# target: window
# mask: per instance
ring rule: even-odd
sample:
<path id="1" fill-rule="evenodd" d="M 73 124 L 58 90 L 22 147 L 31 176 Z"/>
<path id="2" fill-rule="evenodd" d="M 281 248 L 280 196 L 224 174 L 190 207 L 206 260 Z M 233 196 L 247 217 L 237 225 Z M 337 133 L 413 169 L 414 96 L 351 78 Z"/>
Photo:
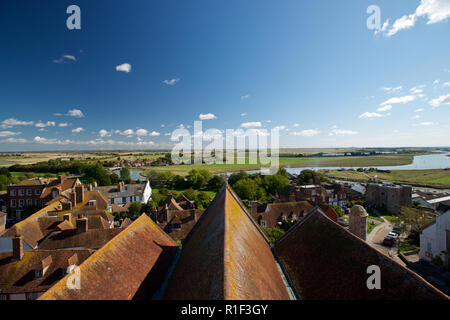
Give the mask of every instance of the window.
<path id="1" fill-rule="evenodd" d="M 35 195 L 40 195 L 41 194 L 41 190 L 37 189 L 35 189 Z"/>
<path id="2" fill-rule="evenodd" d="M 37 199 L 34 200 L 35 206 L 39 206 L 39 200 Z"/>
<path id="3" fill-rule="evenodd" d="M 267 228 L 267 224 L 266 220 L 260 220 L 260 226 L 266 228 Z"/>
<path id="4" fill-rule="evenodd" d="M 123 197 L 122 199 L 122 203 L 126 203 L 126 197 Z"/>
<path id="5" fill-rule="evenodd" d="M 430 254 L 432 251 L 432 247 L 430 242 L 428 242 L 427 245 L 427 250 Z"/>
<path id="6" fill-rule="evenodd" d="M 26 189 L 26 194 L 27 196 L 31 196 L 32 194 L 32 189 Z"/>
<path id="7" fill-rule="evenodd" d="M 16 208 L 16 199 L 11 199 L 11 206 L 12 208 Z"/>
<path id="8" fill-rule="evenodd" d="M 18 192 L 19 196 L 24 196 L 24 190 L 23 189 L 19 189 Z"/>
<path id="9" fill-rule="evenodd" d="M 316 195 L 316 190 L 312 190 L 311 194 L 312 196 Z"/>
<path id="10" fill-rule="evenodd" d="M 172 224 L 171 226 L 171 230 L 181 230 L 181 224 Z"/>
<path id="11" fill-rule="evenodd" d="M 25 200 L 21 199 L 19 201 L 19 206 L 21 209 L 24 205 L 24 201 Z"/>
<path id="12" fill-rule="evenodd" d="M 16 191 L 17 190 L 13 189 L 11 190 L 10 191 L 10 195 L 12 196 L 16 196 Z"/>
<path id="13" fill-rule="evenodd" d="M 26 202 L 27 206 L 32 206 L 32 199 L 27 199 Z"/>

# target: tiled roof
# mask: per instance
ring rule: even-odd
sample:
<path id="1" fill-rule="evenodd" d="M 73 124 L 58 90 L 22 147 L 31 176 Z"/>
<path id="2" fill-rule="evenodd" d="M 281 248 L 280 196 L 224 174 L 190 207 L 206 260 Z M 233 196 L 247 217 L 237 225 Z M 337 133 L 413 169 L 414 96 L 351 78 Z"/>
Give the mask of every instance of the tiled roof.
<path id="1" fill-rule="evenodd" d="M 267 239 L 263 232 L 253 220 L 241 202 L 228 185 L 224 185 L 200 219 L 187 239 L 173 275 L 169 280 L 165 298 L 170 299 L 192 299 L 196 300 L 209 299 L 289 299 L 288 293 L 278 270 Z"/>
<path id="2" fill-rule="evenodd" d="M 290 202 L 274 203 L 263 205 L 258 205 L 256 212 L 252 212 L 252 217 L 258 222 L 260 217 L 267 223 L 267 227 L 271 228 L 277 226 L 277 223 L 282 221 L 282 216 L 285 216 L 286 219 L 291 219 L 293 215 L 296 215 L 296 219 L 299 219 L 304 216 L 310 212 L 314 209 L 313 205 L 306 201 L 298 201 L 296 202 Z"/>
<path id="3" fill-rule="evenodd" d="M 25 251 L 22 259 L 17 261 L 12 259 L 12 252 L 0 253 L 0 293 L 5 294 L 36 292 L 43 292 L 47 290 L 64 276 L 61 269 L 66 269 L 69 265 L 69 258 L 76 253 L 80 262 L 88 258 L 93 251 L 82 249 L 66 249 L 64 250 L 41 250 Z M 51 262 L 49 267 L 42 278 L 35 279 L 35 270 L 41 269 L 41 262 L 46 259 L 48 260 L 51 255 Z"/>
<path id="4" fill-rule="evenodd" d="M 94 189 L 102 193 L 102 195 L 108 199 L 113 198 L 118 198 L 134 196 L 141 196 L 143 193 L 146 185 L 145 183 L 143 184 L 127 184 L 123 186 L 122 191 L 119 191 L 119 190 L 118 186 L 113 186 L 97 187 Z"/>
<path id="5" fill-rule="evenodd" d="M 127 227 L 132 223 L 131 219 L 130 219 L 127 217 L 122 223 L 120 227 L 122 228 L 126 228 Z"/>
<path id="6" fill-rule="evenodd" d="M 40 299 L 67 299 L 71 300 L 124 299 L 152 298 L 166 278 L 166 274 L 178 250 L 177 244 L 167 235 L 147 216 L 143 214 L 122 232 L 96 252 L 80 265 L 81 290 L 69 290 L 66 286 L 65 279 L 63 279 L 46 292 Z"/>
<path id="7" fill-rule="evenodd" d="M 447 299 L 445 295 L 417 275 L 386 256 L 331 220 L 322 213 L 320 209 L 316 209 L 305 218 L 294 226 L 281 238 L 276 243 L 274 249 L 301 299 L 312 300 L 372 300 L 383 299 L 387 300 L 410 299 Z M 372 265 L 379 266 L 381 273 L 381 290 L 368 290 L 367 281 L 370 276 L 367 272 L 367 268 Z"/>
<path id="8" fill-rule="evenodd" d="M 89 229 L 89 226 L 87 231 L 79 233 L 74 229 L 65 230 L 59 233 L 53 234 L 50 235 L 39 244 L 39 248 L 44 250 L 68 248 L 81 248 L 98 249 L 105 245 L 109 241 L 122 231 L 124 230 L 123 228 L 101 229 Z"/>
<path id="9" fill-rule="evenodd" d="M 58 179 L 54 179 L 49 182 L 42 192 L 40 196 L 41 199 L 45 199 L 51 195 L 52 189 L 57 188 L 58 188 L 59 192 L 60 193 L 70 189 L 74 188 L 76 184 L 79 181 L 76 179 L 72 180 L 70 179 L 66 179 L 61 182 L 60 184 Z"/>

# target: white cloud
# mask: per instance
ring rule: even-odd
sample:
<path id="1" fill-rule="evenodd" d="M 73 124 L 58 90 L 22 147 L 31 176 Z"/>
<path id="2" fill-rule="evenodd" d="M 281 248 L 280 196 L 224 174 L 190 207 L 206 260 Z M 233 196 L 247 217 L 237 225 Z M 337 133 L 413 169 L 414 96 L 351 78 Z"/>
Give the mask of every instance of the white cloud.
<path id="1" fill-rule="evenodd" d="M 319 132 L 321 131 L 314 129 L 307 129 L 309 130 L 305 130 L 298 132 L 292 132 L 291 135 L 295 136 L 310 137 L 315 136 L 321 133 Z"/>
<path id="2" fill-rule="evenodd" d="M 446 94 L 430 101 L 429 104 L 434 108 L 440 107 L 443 104 L 450 105 L 450 94 Z"/>
<path id="3" fill-rule="evenodd" d="M 286 129 L 286 126 L 282 125 L 281 126 L 277 126 L 273 128 L 273 129 L 281 131 Z"/>
<path id="4" fill-rule="evenodd" d="M 442 84 L 444 85 L 442 86 L 450 86 L 450 82 L 446 82 Z"/>
<path id="5" fill-rule="evenodd" d="M 59 122 L 58 127 L 66 127 L 70 125 L 67 123 L 60 123 Z"/>
<path id="6" fill-rule="evenodd" d="M 242 117 L 247 116 L 247 113 L 241 113 L 241 115 Z"/>
<path id="7" fill-rule="evenodd" d="M 248 94 L 244 95 L 242 95 L 241 98 L 243 100 L 247 99 L 251 96 Z"/>
<path id="8" fill-rule="evenodd" d="M 415 95 L 408 95 L 410 96 L 395 97 L 391 98 L 380 104 L 380 106 L 390 105 L 395 104 L 401 103 L 405 104 L 413 101 L 417 98 L 416 97 Z"/>
<path id="9" fill-rule="evenodd" d="M 17 120 L 14 118 L 11 118 L 4 120 L 0 123 L 0 127 L 3 128 L 11 128 L 14 126 L 30 126 L 34 124 L 34 122 L 32 121 L 23 121 Z"/>
<path id="10" fill-rule="evenodd" d="M 441 80 L 434 80 L 433 83 L 434 85 L 438 85 L 440 81 Z"/>
<path id="11" fill-rule="evenodd" d="M 366 112 L 362 114 L 358 117 L 361 118 L 367 118 L 369 119 L 378 117 L 382 117 L 384 115 L 374 112 Z"/>
<path id="12" fill-rule="evenodd" d="M 164 84 L 172 86 L 173 85 L 180 81 L 180 79 L 178 78 L 173 78 L 175 79 L 165 80 L 163 82 Z"/>
<path id="13" fill-rule="evenodd" d="M 9 137 L 19 135 L 22 133 L 20 132 L 4 131 L 0 131 L 0 137 Z"/>
<path id="14" fill-rule="evenodd" d="M 414 111 L 416 112 L 422 112 L 425 110 L 423 108 L 419 108 Z"/>
<path id="15" fill-rule="evenodd" d="M 84 131 L 84 129 L 80 127 L 78 128 L 76 128 L 72 130 L 72 133 L 79 133 L 83 131 Z"/>
<path id="16" fill-rule="evenodd" d="M 261 127 L 262 126 L 261 122 L 249 122 L 245 123 L 242 123 L 240 127 L 243 128 L 244 128 Z"/>
<path id="17" fill-rule="evenodd" d="M 216 119 L 216 116 L 215 115 L 211 113 L 206 113 L 208 114 L 200 114 L 199 117 L 200 120 L 209 120 Z"/>
<path id="18" fill-rule="evenodd" d="M 84 117 L 84 115 L 82 111 L 78 109 L 70 109 L 67 114 L 57 113 L 53 113 L 54 116 L 65 116 L 76 117 L 80 118 Z"/>
<path id="19" fill-rule="evenodd" d="M 56 123 L 52 121 L 48 121 L 45 123 L 44 123 L 40 121 L 34 125 L 37 127 L 42 128 L 43 128 L 51 126 L 53 127 L 57 124 Z"/>
<path id="20" fill-rule="evenodd" d="M 160 136 L 160 132 L 152 131 L 153 132 L 149 133 L 149 136 Z"/>
<path id="21" fill-rule="evenodd" d="M 128 129 L 122 132 L 119 131 L 121 135 L 125 135 L 129 136 L 134 134 L 134 131 L 132 129 Z"/>
<path id="22" fill-rule="evenodd" d="M 124 63 L 116 66 L 116 71 L 119 71 L 129 73 L 131 70 L 132 66 L 128 63 Z"/>
<path id="23" fill-rule="evenodd" d="M 393 92 L 400 91 L 403 87 L 404 86 L 399 86 L 397 87 L 382 87 L 382 91 L 383 90 L 387 92 Z"/>
<path id="24" fill-rule="evenodd" d="M 436 124 L 432 122 L 422 122 L 418 124 L 415 124 L 415 126 L 431 126 Z"/>
<path id="25" fill-rule="evenodd" d="M 382 112 L 388 111 L 392 109 L 392 105 L 385 105 L 387 106 L 380 107 L 375 111 Z"/>
<path id="26" fill-rule="evenodd" d="M 447 20 L 450 16 L 450 2 L 447 0 L 421 0 L 421 2 L 413 14 L 403 16 L 395 21 L 391 28 L 387 31 L 386 35 L 389 37 L 396 34 L 398 31 L 410 28 L 414 26 L 417 21 L 419 17 L 424 17 L 428 18 L 427 24 L 432 24 Z"/>
<path id="27" fill-rule="evenodd" d="M 410 92 L 413 94 L 419 94 L 423 93 L 423 89 L 422 89 L 419 87 L 414 87 L 410 89 Z"/>
<path id="28" fill-rule="evenodd" d="M 348 135 L 355 135 L 359 134 L 359 132 L 351 130 L 343 130 L 335 128 L 335 129 L 332 130 L 329 135 L 345 136 Z"/>
<path id="29" fill-rule="evenodd" d="M 418 119 L 422 118 L 418 115 L 416 115 L 411 118 L 413 119 Z"/>
<path id="30" fill-rule="evenodd" d="M 101 129 L 99 132 L 100 137 L 107 137 L 111 136 L 111 133 L 104 129 Z"/>
<path id="31" fill-rule="evenodd" d="M 294 123 L 293 127 L 299 127 L 300 125 L 301 124 L 295 123 Z"/>
<path id="32" fill-rule="evenodd" d="M 137 130 L 136 131 L 136 135 L 140 137 L 142 136 L 146 136 L 148 133 L 148 131 L 144 129 L 139 129 Z"/>
<path id="33" fill-rule="evenodd" d="M 58 64 L 65 63 L 69 62 L 69 60 L 72 61 L 76 61 L 76 60 L 75 56 L 71 55 L 64 55 L 58 59 L 54 59 L 53 62 Z"/>

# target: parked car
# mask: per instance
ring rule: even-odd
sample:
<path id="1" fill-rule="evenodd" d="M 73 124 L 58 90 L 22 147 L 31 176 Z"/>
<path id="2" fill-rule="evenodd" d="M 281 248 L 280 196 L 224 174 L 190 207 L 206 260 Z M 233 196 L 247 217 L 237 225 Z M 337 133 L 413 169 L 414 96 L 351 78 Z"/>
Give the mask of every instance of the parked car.
<path id="1" fill-rule="evenodd" d="M 388 246 L 393 246 L 395 242 L 395 239 L 389 236 L 387 236 L 383 241 L 383 245 Z"/>
<path id="2" fill-rule="evenodd" d="M 399 235 L 398 234 L 398 233 L 393 232 L 389 232 L 388 236 L 393 238 L 396 239 L 397 239 Z"/>
<path id="3" fill-rule="evenodd" d="M 394 226 L 393 230 L 391 231 L 398 234 L 400 234 L 401 233 L 400 228 L 398 226 Z"/>

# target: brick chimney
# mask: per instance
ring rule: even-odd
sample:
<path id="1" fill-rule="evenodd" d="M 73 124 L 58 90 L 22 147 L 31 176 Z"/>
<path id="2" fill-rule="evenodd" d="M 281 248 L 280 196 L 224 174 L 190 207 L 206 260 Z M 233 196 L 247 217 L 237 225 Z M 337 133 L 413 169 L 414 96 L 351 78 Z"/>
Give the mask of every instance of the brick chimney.
<path id="1" fill-rule="evenodd" d="M 123 190 L 123 183 L 124 182 L 120 181 L 118 186 L 119 192 L 122 192 Z"/>
<path id="2" fill-rule="evenodd" d="M 72 190 L 71 196 L 72 208 L 76 207 L 76 203 L 77 193 L 75 188 L 73 189 Z"/>
<path id="3" fill-rule="evenodd" d="M 16 260 L 21 260 L 24 254 L 23 245 L 23 239 L 21 235 L 19 234 L 17 234 L 13 239 L 12 237 L 13 253 L 13 259 Z"/>
<path id="4" fill-rule="evenodd" d="M 84 186 L 82 185 L 75 187 L 76 193 L 76 203 L 79 204 L 84 202 Z"/>
<path id="5" fill-rule="evenodd" d="M 63 269 L 64 275 L 67 274 L 71 273 L 75 268 L 78 265 L 79 261 L 78 256 L 76 253 L 69 257 L 67 261 L 68 267 L 65 269 Z"/>
<path id="6" fill-rule="evenodd" d="M 87 232 L 88 228 L 88 219 L 86 218 L 80 218 L 76 220 L 76 225 L 77 233 L 80 233 Z"/>
<path id="7" fill-rule="evenodd" d="M 63 175 L 59 175 L 58 178 L 58 183 L 61 184 L 65 181 L 65 175 L 61 174 Z"/>

